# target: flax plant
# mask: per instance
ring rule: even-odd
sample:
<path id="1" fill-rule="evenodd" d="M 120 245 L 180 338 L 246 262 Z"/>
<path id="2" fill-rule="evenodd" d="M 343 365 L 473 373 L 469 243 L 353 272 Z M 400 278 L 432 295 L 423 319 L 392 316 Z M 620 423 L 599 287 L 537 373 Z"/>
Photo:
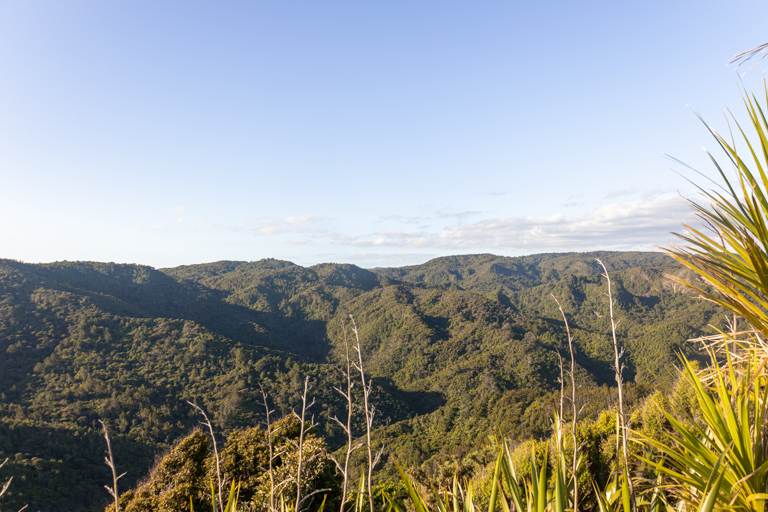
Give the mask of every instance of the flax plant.
<path id="1" fill-rule="evenodd" d="M 220 500 L 218 501 L 219 505 L 217 505 L 217 493 L 212 480 L 211 482 L 210 490 L 211 496 L 211 508 L 212 512 L 218 512 L 218 510 L 222 510 L 224 512 L 238 512 L 238 501 L 240 489 L 240 486 L 234 482 L 232 482 L 226 503 Z M 191 497 L 190 500 L 190 512 L 195 512 L 194 506 Z"/>
<path id="2" fill-rule="evenodd" d="M 711 367 L 703 374 L 690 361 L 683 359 L 683 377 L 695 394 L 697 421 L 691 425 L 666 412 L 666 417 L 672 428 L 664 439 L 654 439 L 639 433 L 635 434 L 638 441 L 656 450 L 664 460 L 663 465 L 642 456 L 644 462 L 662 475 L 669 490 L 681 503 L 689 505 L 711 503 L 719 510 L 730 510 L 764 512 L 768 501 L 768 379 L 765 360 L 761 360 L 753 353 L 749 361 L 740 363 L 740 369 L 728 355 L 725 362 L 719 363 L 715 351 L 710 351 Z"/>
<path id="3" fill-rule="evenodd" d="M 656 440 L 638 435 L 640 441 L 661 453 L 666 462 L 655 465 L 681 503 L 712 503 L 718 510 L 765 511 L 768 500 L 768 344 L 768 243 L 768 123 L 765 112 L 768 101 L 768 84 L 765 84 L 762 101 L 754 94 L 745 94 L 744 105 L 750 122 L 745 127 L 731 114 L 732 121 L 740 138 L 738 143 L 729 140 L 704 123 L 722 151 L 724 160 L 708 154 L 722 182 L 711 189 L 699 188 L 704 200 L 691 202 L 702 226 L 686 226 L 687 233 L 678 235 L 685 246 L 667 250 L 673 258 L 696 275 L 696 280 L 673 276 L 675 280 L 723 308 L 733 316 L 730 331 L 706 339 L 711 365 L 700 372 L 687 360 L 683 360 L 684 377 L 695 393 L 697 421 L 691 426 L 667 414 L 672 430 L 668 440 Z M 738 316 L 747 322 L 748 328 L 739 332 L 736 326 Z"/>
<path id="4" fill-rule="evenodd" d="M 751 135 L 734 116 L 733 122 L 741 139 L 741 148 L 704 123 L 725 156 L 723 164 L 713 154 L 708 154 L 722 182 L 711 189 L 700 188 L 703 202 L 690 201 L 702 226 L 686 225 L 687 233 L 678 235 L 685 246 L 667 250 L 671 257 L 696 274 L 697 280 L 676 276 L 670 277 L 704 297 L 745 320 L 755 332 L 742 340 L 761 351 L 764 357 L 768 356 L 768 347 L 765 342 L 768 337 L 768 123 L 764 112 L 768 101 L 768 84 L 765 85 L 762 105 L 756 95 L 745 95 L 744 103 L 748 116 Z"/>

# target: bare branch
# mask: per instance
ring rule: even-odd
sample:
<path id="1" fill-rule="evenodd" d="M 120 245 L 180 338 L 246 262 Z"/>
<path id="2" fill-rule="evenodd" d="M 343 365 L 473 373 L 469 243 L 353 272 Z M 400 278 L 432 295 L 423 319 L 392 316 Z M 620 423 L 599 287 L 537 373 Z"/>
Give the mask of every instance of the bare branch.
<path id="1" fill-rule="evenodd" d="M 365 444 L 367 451 L 368 470 L 367 489 L 370 511 L 374 510 L 372 487 L 372 477 L 374 466 L 374 458 L 372 450 L 371 433 L 373 422 L 373 411 L 369 401 L 372 383 L 367 380 L 363 366 L 362 350 L 360 342 L 359 333 L 354 317 L 350 314 L 349 316 L 355 340 L 355 350 L 358 357 L 356 367 L 359 371 L 363 393 L 363 409 L 365 417 L 366 429 L 366 433 Z"/>
<path id="2" fill-rule="evenodd" d="M 324 492 L 327 492 L 331 490 L 330 488 L 320 488 L 322 489 L 317 489 L 309 493 L 302 498 L 302 503 L 314 495 Z"/>
<path id="3" fill-rule="evenodd" d="M 13 477 L 10 477 L 5 483 L 1 489 L 0 487 L 0 497 L 1 497 L 6 494 L 13 480 Z"/>
<path id="4" fill-rule="evenodd" d="M 268 397 L 263 387 L 260 383 L 259 387 L 262 395 L 266 421 L 266 433 L 269 457 L 268 460 L 268 474 L 270 486 L 269 489 L 269 512 L 275 512 L 276 508 L 275 509 L 274 493 L 275 489 L 273 463 L 275 459 L 273 444 L 271 420 L 271 413 L 273 412 L 270 408 L 268 402 Z"/>
<path id="5" fill-rule="evenodd" d="M 314 399 L 311 403 L 307 404 L 307 397 L 309 389 L 309 377 L 305 377 L 302 399 L 301 415 L 294 413 L 300 419 L 300 429 L 298 445 L 298 458 L 296 476 L 296 495 L 294 512 L 300 512 L 302 502 L 301 489 L 303 465 L 304 461 L 303 458 L 304 438 L 308 429 L 306 425 L 306 414 L 309 408 L 314 405 Z M 310 429 L 314 426 L 312 420 L 310 420 Z"/>
<path id="6" fill-rule="evenodd" d="M 207 427 L 210 436 L 212 440 L 215 460 L 217 482 L 219 503 L 218 506 L 220 512 L 224 512 L 223 495 L 223 483 L 220 466 L 220 460 L 217 443 L 213 428 L 208 416 L 204 410 L 199 406 L 191 401 L 187 401 L 187 403 L 199 412 L 203 416 L 204 420 L 203 425 Z"/>
<path id="7" fill-rule="evenodd" d="M 606 280 L 607 284 L 607 292 L 613 349 L 614 353 L 614 359 L 615 379 L 617 384 L 618 400 L 617 429 L 617 434 L 620 434 L 617 443 L 620 441 L 623 458 L 623 467 L 625 472 L 630 493 L 631 508 L 633 512 L 636 510 L 633 483 L 629 473 L 629 458 L 627 438 L 627 430 L 623 396 L 623 364 L 621 360 L 624 354 L 624 348 L 619 346 L 616 333 L 616 329 L 617 325 L 614 316 L 613 299 L 611 281 L 609 274 L 606 267 L 600 259 L 596 259 L 597 263 L 603 268 L 603 276 Z"/>
<path id="8" fill-rule="evenodd" d="M 559 422 L 558 431 L 558 442 L 562 441 L 562 429 L 564 406 L 565 397 L 564 388 L 564 376 L 563 359 L 562 357 L 559 346 L 556 352 L 558 362 L 559 374 L 558 378 L 559 386 L 559 409 L 558 424 Z"/>
<path id="9" fill-rule="evenodd" d="M 382 455 L 384 450 L 384 446 L 381 446 L 374 458 L 373 465 L 374 469 L 377 466 L 380 461 Z"/>
<path id="10" fill-rule="evenodd" d="M 579 449 L 577 439 L 577 426 L 578 414 L 576 400 L 575 371 L 575 357 L 573 340 L 566 315 L 558 299 L 552 294 L 553 299 L 557 305 L 562 317 L 566 331 L 570 360 L 570 369 L 569 373 L 571 390 L 572 422 L 571 431 L 573 439 L 572 469 L 573 487 L 573 512 L 578 512 L 579 495 L 578 494 L 578 479 L 577 475 L 578 465 L 578 453 Z"/>
<path id="11" fill-rule="evenodd" d="M 341 427 L 345 434 L 347 439 L 343 465 L 334 460 L 342 476 L 342 492 L 339 511 L 343 512 L 347 501 L 349 481 L 349 466 L 352 453 L 355 449 L 354 440 L 352 429 L 353 407 L 353 399 L 352 392 L 354 384 L 352 377 L 352 363 L 346 321 L 342 318 L 342 329 L 345 352 L 345 366 L 346 390 L 342 390 L 337 387 L 333 388 L 345 399 L 347 411 L 345 423 L 334 416 L 333 420 Z"/>
<path id="12" fill-rule="evenodd" d="M 6 494 L 13 480 L 13 476 L 11 476 L 7 481 L 0 486 L 0 498 L 2 498 L 2 496 Z M 0 463 L 0 469 L 1 469 L 8 463 L 9 459 L 10 458 L 7 458 L 1 462 Z"/>
<path id="13" fill-rule="evenodd" d="M 111 472 L 112 476 L 112 486 L 104 486 L 105 488 L 112 497 L 114 501 L 114 512 L 120 512 L 118 482 L 126 473 L 119 474 L 118 476 L 112 450 L 110 437 L 106 423 L 102 420 L 98 420 L 102 427 L 103 436 L 106 444 L 107 455 L 104 460 Z"/>

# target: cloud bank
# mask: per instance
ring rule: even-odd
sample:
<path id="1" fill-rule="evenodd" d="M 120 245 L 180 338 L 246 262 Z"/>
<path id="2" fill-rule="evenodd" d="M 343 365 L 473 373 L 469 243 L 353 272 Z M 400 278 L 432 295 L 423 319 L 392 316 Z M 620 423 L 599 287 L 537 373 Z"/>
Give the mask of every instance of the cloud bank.
<path id="1" fill-rule="evenodd" d="M 382 222 L 396 226 L 390 229 L 351 233 L 333 229 L 333 220 L 305 215 L 267 222 L 250 230 L 258 236 L 280 236 L 288 238 L 294 243 L 308 244 L 321 243 L 355 251 L 377 251 L 417 253 L 444 253 L 493 251 L 508 254 L 516 254 L 543 251 L 624 250 L 651 250 L 674 241 L 671 232 L 681 232 L 683 223 L 691 223 L 694 219 L 690 207 L 685 199 L 673 192 L 640 197 L 622 194 L 593 209 L 579 212 L 536 217 L 504 217 L 486 216 L 476 211 L 453 212 L 441 211 L 422 217 L 406 217 L 390 216 L 382 218 Z"/>

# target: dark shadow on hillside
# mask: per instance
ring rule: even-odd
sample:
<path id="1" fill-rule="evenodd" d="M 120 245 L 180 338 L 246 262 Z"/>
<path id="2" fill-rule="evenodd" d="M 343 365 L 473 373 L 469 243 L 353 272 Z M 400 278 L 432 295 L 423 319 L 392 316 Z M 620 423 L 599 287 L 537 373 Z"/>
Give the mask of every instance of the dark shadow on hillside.
<path id="1" fill-rule="evenodd" d="M 656 306 L 661 300 L 661 298 L 657 296 L 649 296 L 635 295 L 628 291 L 621 284 L 617 291 L 617 297 L 616 301 L 620 308 L 625 311 L 629 311 L 640 307 L 644 309 L 650 309 Z"/>
<path id="2" fill-rule="evenodd" d="M 612 362 L 594 358 L 583 351 L 579 344 L 578 339 L 574 339 L 574 348 L 576 363 L 588 372 L 592 377 L 597 385 L 615 386 L 615 378 L 615 373 L 613 367 Z M 563 336 L 565 336 L 562 320 L 544 317 L 543 320 L 548 326 L 551 331 Z M 633 381 L 635 373 L 634 366 L 625 355 L 625 368 L 624 375 L 625 381 Z M 574 323 L 572 318 L 569 318 L 570 327 L 572 331 L 579 330 L 591 332 L 592 330 L 576 323 Z M 606 344 L 610 343 L 610 333 L 606 333 Z"/>
<path id="3" fill-rule="evenodd" d="M 11 458 L 8 464 L 3 470 L 3 476 L 14 476 L 10 494 L 2 504 L 15 511 L 27 503 L 29 510 L 44 510 L 54 502 L 59 509 L 74 512 L 90 512 L 103 509 L 110 498 L 102 488 L 111 479 L 108 468 L 104 464 L 104 439 L 97 433 L 83 433 L 61 428 L 21 425 L 13 427 L 0 423 L 0 459 Z M 147 473 L 153 462 L 155 450 L 148 445 L 134 442 L 113 434 L 112 439 L 114 455 L 119 472 L 127 472 L 120 482 L 123 489 L 131 488 Z"/>
<path id="4" fill-rule="evenodd" d="M 301 359 L 317 361 L 324 360 L 330 348 L 326 335 L 325 322 L 309 319 L 296 315 L 289 317 L 268 312 L 256 311 L 247 307 L 227 302 L 225 293 L 191 282 L 179 282 L 162 272 L 146 267 L 100 264 L 108 267 L 108 272 L 97 270 L 91 266 L 84 264 L 51 268 L 20 264 L 44 279 L 43 286 L 84 296 L 104 311 L 111 314 L 138 318 L 172 318 L 194 321 L 214 333 L 248 345 L 256 345 L 288 352 Z"/>
<path id="5" fill-rule="evenodd" d="M 377 377 L 375 380 L 376 385 L 393 398 L 399 402 L 406 405 L 407 409 L 404 414 L 394 414 L 390 416 L 393 421 L 399 421 L 410 417 L 427 414 L 431 413 L 446 404 L 446 398 L 442 393 L 433 391 L 412 391 L 400 389 L 391 379 Z"/>
<path id="6" fill-rule="evenodd" d="M 450 338 L 449 327 L 449 319 L 445 317 L 422 315 L 422 320 L 431 331 L 431 341 L 446 340 Z"/>

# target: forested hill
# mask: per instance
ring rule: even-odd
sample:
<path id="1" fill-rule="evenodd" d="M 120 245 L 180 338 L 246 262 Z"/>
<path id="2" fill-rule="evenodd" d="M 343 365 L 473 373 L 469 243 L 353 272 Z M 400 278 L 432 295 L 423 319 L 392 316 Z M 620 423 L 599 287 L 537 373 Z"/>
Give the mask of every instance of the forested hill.
<path id="1" fill-rule="evenodd" d="M 704 331 L 709 322 L 719 322 L 711 306 L 675 288 L 663 275 L 682 271 L 672 260 L 658 253 L 598 253 L 592 254 L 546 254 L 511 258 L 488 255 L 442 257 L 417 266 L 366 270 L 352 265 L 328 264 L 303 267 L 285 261 L 221 262 L 157 270 L 146 266 L 71 262 L 34 265 L 0 259 L 0 459 L 12 459 L 4 470 L 16 475 L 12 491 L 34 510 L 96 511 L 107 499 L 99 491 L 107 476 L 97 422 L 101 417 L 112 427 L 118 464 L 127 471 L 126 486 L 145 476 L 155 457 L 198 421 L 184 400 L 192 400 L 205 407 L 223 432 L 263 421 L 259 384 L 268 391 L 278 410 L 284 413 L 296 405 L 303 376 L 311 376 L 320 431 L 333 445 L 340 437 L 327 417 L 344 411 L 331 386 L 341 381 L 342 320 L 351 312 L 359 326 L 367 372 L 374 378 L 379 442 L 387 442 L 387 453 L 408 464 L 423 462 L 425 470 L 435 470 L 447 456 L 455 458 L 484 444 L 485 435 L 497 427 L 521 438 L 547 431 L 558 384 L 556 349 L 564 340 L 562 321 L 550 294 L 558 296 L 569 317 L 577 344 L 578 378 L 586 404 L 585 414 L 605 406 L 612 377 L 605 283 L 593 258 L 600 257 L 611 272 L 618 308 L 619 334 L 627 349 L 627 375 L 634 383 L 630 397 L 670 384 L 677 351 L 687 348 L 685 340 Z"/>

